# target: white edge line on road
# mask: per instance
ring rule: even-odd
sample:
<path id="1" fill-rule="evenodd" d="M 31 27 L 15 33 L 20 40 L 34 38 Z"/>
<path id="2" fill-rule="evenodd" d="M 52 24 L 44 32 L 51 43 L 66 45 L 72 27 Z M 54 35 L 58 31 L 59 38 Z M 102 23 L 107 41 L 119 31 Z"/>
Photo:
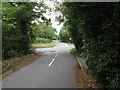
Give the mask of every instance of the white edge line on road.
<path id="1" fill-rule="evenodd" d="M 48 66 L 51 66 L 55 59 L 55 57 L 50 63 Z"/>

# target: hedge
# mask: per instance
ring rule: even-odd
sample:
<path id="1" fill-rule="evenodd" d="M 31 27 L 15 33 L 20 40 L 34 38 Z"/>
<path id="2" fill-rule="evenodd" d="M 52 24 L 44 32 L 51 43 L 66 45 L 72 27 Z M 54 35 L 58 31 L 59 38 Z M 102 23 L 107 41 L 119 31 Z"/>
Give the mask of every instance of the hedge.
<path id="1" fill-rule="evenodd" d="M 112 88 L 120 88 L 120 12 L 120 3 L 86 3 L 64 2 L 62 6 L 61 11 L 66 18 L 67 20 L 66 22 L 69 27 L 69 29 L 73 38 L 76 48 L 79 52 L 81 54 L 87 59 L 87 66 L 89 70 L 92 70 L 92 75 L 97 78 L 98 81 L 101 82 L 101 83 L 103 87 Z"/>

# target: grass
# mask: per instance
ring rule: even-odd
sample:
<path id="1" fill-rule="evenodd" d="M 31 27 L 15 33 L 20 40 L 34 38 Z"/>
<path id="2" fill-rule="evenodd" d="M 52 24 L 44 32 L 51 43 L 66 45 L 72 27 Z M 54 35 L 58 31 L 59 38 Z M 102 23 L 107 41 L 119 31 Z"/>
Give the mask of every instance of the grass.
<path id="1" fill-rule="evenodd" d="M 44 44 L 33 44 L 32 46 L 35 48 L 40 48 L 53 47 L 57 45 L 54 43 L 46 43 Z"/>
<path id="2" fill-rule="evenodd" d="M 76 56 L 80 56 L 76 49 L 77 48 L 72 48 L 70 52 L 74 55 Z"/>
<path id="3" fill-rule="evenodd" d="M 76 48 L 72 48 L 71 51 L 71 53 L 76 53 L 76 51 L 77 53 Z"/>
<path id="4" fill-rule="evenodd" d="M 67 43 L 68 45 L 73 46 L 75 45 L 72 43 Z"/>

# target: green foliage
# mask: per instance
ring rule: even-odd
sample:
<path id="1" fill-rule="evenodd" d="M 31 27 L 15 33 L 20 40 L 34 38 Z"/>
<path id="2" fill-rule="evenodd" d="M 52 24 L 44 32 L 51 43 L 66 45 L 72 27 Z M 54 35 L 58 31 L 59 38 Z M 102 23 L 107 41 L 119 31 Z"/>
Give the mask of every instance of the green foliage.
<path id="1" fill-rule="evenodd" d="M 68 45 L 73 46 L 75 45 L 72 43 L 67 43 Z"/>
<path id="2" fill-rule="evenodd" d="M 63 27 L 60 32 L 59 37 L 60 35 L 60 39 L 62 42 L 71 43 L 72 43 L 72 39 L 70 33 L 67 29 L 67 27 Z"/>
<path id="3" fill-rule="evenodd" d="M 87 65 L 89 69 L 92 69 L 92 75 L 96 77 L 104 86 L 104 87 L 115 88 L 119 88 L 120 86 L 120 55 L 120 49 L 120 24 L 120 4 L 118 3 L 80 3 L 66 2 L 62 4 L 61 11 L 66 19 L 66 25 L 70 28 L 68 28 L 70 31 L 77 50 L 80 53 L 86 57 L 87 61 Z"/>
<path id="4" fill-rule="evenodd" d="M 35 6 L 37 6 L 42 7 L 37 4 L 38 3 L 32 2 L 2 2 L 2 7 L 3 5 L 2 10 L 2 52 L 3 60 L 6 59 L 11 58 L 17 56 L 24 55 L 30 53 L 31 43 L 31 36 L 33 36 L 32 33 L 32 28 L 30 26 L 32 25 L 31 21 L 38 17 L 39 13 L 44 12 L 42 11 L 41 11 L 37 13 L 34 11 L 33 10 Z M 28 32 L 31 32 L 29 35 Z"/>
<path id="5" fill-rule="evenodd" d="M 51 41 L 51 40 L 43 38 L 36 38 L 33 43 L 35 44 L 44 43 L 50 43 Z"/>
<path id="6" fill-rule="evenodd" d="M 58 40 L 59 38 L 59 36 L 55 34 L 52 38 L 52 40 Z"/>
<path id="7" fill-rule="evenodd" d="M 52 38 L 56 36 L 55 33 L 55 29 L 50 25 L 52 24 L 47 25 L 46 23 L 39 23 L 41 24 L 37 24 L 32 26 L 33 30 L 33 34 L 35 37 L 36 38 L 43 38 L 47 39 L 52 40 Z"/>
<path id="8" fill-rule="evenodd" d="M 72 48 L 70 52 L 74 55 L 77 56 L 79 56 L 79 54 L 76 49 L 77 48 Z"/>
<path id="9" fill-rule="evenodd" d="M 76 48 L 72 48 L 71 51 L 71 52 L 76 53 Z"/>

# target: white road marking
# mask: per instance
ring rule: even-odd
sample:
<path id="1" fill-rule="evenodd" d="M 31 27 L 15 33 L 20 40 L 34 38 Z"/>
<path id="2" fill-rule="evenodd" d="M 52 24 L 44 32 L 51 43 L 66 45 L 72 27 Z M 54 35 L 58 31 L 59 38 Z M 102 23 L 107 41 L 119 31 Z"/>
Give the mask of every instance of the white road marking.
<path id="1" fill-rule="evenodd" d="M 51 66 L 55 59 L 55 57 L 50 63 L 48 66 Z"/>
<path id="2" fill-rule="evenodd" d="M 57 54 L 54 56 L 57 57 Z"/>

